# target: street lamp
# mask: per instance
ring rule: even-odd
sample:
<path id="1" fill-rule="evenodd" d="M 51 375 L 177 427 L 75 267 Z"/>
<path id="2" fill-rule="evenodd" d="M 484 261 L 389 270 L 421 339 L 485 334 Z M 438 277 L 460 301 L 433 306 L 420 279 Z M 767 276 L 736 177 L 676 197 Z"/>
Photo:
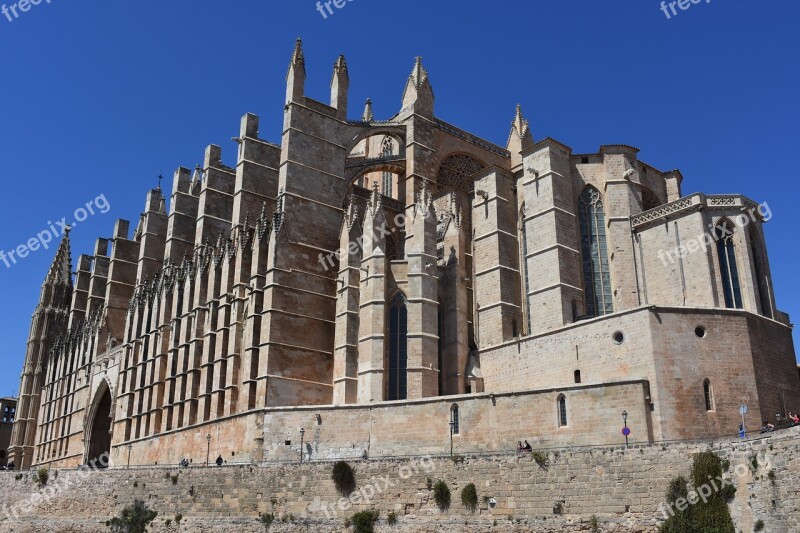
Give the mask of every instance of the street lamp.
<path id="1" fill-rule="evenodd" d="M 304 438 L 305 430 L 302 426 L 300 429 L 301 440 L 300 453 L 300 462 L 302 465 L 303 459 L 303 454 Z"/>
<path id="2" fill-rule="evenodd" d="M 623 431 L 624 437 L 625 435 L 626 449 L 628 446 L 628 435 L 629 433 L 627 424 L 627 420 L 628 414 L 626 410 L 624 410 L 622 414 L 624 423 L 624 427 Z"/>
<path id="3" fill-rule="evenodd" d="M 211 437 L 210 433 L 208 433 L 206 438 L 207 442 L 207 454 L 206 467 L 210 466 L 209 465 L 210 453 L 210 445 Z"/>
<path id="4" fill-rule="evenodd" d="M 132 448 L 132 444 L 128 444 L 127 447 L 128 451 L 128 455 L 127 466 L 129 469 L 130 465 L 131 454 Z"/>
<path id="5" fill-rule="evenodd" d="M 450 455 L 452 459 L 453 453 L 453 439 L 455 422 L 456 421 L 452 420 L 449 422 L 450 432 Z"/>

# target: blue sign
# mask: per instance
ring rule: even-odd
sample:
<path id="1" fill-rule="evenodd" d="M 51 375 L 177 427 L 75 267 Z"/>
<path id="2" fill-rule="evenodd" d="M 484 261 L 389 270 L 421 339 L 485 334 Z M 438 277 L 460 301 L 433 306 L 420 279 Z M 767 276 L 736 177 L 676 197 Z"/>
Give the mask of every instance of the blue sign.
<path id="1" fill-rule="evenodd" d="M 626 427 L 622 429 L 622 434 L 627 437 L 628 436 L 632 433 L 631 432 L 630 428 Z"/>

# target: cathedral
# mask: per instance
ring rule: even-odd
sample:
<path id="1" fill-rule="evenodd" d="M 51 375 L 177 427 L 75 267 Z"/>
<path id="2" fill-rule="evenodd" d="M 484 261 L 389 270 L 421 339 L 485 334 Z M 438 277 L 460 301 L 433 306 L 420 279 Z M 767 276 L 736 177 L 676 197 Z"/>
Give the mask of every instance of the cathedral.
<path id="1" fill-rule="evenodd" d="M 107 457 L 111 466 L 173 464 L 185 459 L 198 466 L 220 456 L 228 463 L 408 455 L 505 451 L 524 438 L 537 446 L 592 445 L 708 438 L 736 433 L 744 403 L 748 432 L 800 408 L 800 387 L 789 317 L 777 308 L 763 229 L 769 207 L 737 194 L 684 194 L 681 172 L 660 170 L 640 160 L 637 147 L 603 144 L 596 153 L 575 154 L 569 146 L 551 138 L 536 139 L 518 105 L 505 146 L 497 145 L 436 117 L 431 79 L 418 57 L 403 91 L 400 110 L 386 121 L 374 118 L 370 100 L 357 120 L 348 113 L 349 72 L 344 56 L 334 63 L 329 104 L 306 97 L 303 46 L 298 39 L 289 65 L 280 145 L 259 138 L 259 118 L 247 113 L 241 121 L 235 167 L 224 165 L 220 146 L 207 146 L 201 165 L 175 170 L 169 199 L 159 187 L 148 192 L 137 224 L 118 219 L 110 238 L 98 238 L 94 250 L 73 260 L 67 232 L 48 271 L 32 321 L 8 457 L 18 467 L 74 467 Z"/>

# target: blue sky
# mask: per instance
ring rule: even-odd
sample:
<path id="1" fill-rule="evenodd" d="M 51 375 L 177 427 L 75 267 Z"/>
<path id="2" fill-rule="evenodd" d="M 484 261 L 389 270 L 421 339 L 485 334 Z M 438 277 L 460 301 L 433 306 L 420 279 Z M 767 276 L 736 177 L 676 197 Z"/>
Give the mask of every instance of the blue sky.
<path id="1" fill-rule="evenodd" d="M 574 148 L 576 153 L 595 152 L 601 144 L 625 143 L 641 148 L 640 158 L 662 170 L 680 168 L 685 175 L 684 192 L 742 193 L 760 202 L 767 201 L 774 216 L 766 228 L 778 305 L 793 316 L 800 314 L 794 271 L 799 260 L 792 218 L 799 194 L 796 157 L 800 140 L 798 1 L 705 1 L 667 20 L 657 0 L 402 1 L 353 0 L 324 20 L 312 0 L 143 1 L 55 0 L 35 6 L 12 21 L 0 16 L 0 172 L 4 204 L 0 212 L 0 250 L 10 250 L 102 194 L 112 208 L 89 217 L 72 232 L 73 256 L 91 252 L 97 236 L 110 236 L 117 217 L 136 221 L 157 175 L 200 163 L 206 144 L 221 144 L 225 162 L 233 165 L 239 118 L 247 111 L 261 115 L 261 137 L 279 142 L 286 68 L 296 36 L 304 38 L 308 77 L 306 95 L 327 102 L 332 65 L 340 52 L 346 55 L 351 73 L 351 117 L 359 117 L 364 99 L 372 97 L 377 118 L 387 118 L 398 110 L 403 87 L 416 55 L 423 56 L 434 86 L 437 116 L 490 140 L 505 145 L 516 102 L 522 104 L 537 139 L 550 135 Z M 0 262 L 0 336 L 3 345 L 0 396 L 17 390 L 31 317 L 41 283 L 52 260 L 53 248 L 34 252 L 8 269 Z"/>

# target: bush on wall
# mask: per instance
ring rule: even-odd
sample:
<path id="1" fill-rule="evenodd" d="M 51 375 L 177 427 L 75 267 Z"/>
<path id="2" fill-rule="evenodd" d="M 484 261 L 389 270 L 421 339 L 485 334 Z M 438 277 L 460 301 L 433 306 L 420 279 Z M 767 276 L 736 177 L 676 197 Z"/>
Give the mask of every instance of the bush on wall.
<path id="1" fill-rule="evenodd" d="M 356 487 L 355 473 L 351 466 L 346 461 L 338 461 L 333 468 L 331 478 L 337 490 L 341 495 L 346 496 L 352 493 Z"/>

